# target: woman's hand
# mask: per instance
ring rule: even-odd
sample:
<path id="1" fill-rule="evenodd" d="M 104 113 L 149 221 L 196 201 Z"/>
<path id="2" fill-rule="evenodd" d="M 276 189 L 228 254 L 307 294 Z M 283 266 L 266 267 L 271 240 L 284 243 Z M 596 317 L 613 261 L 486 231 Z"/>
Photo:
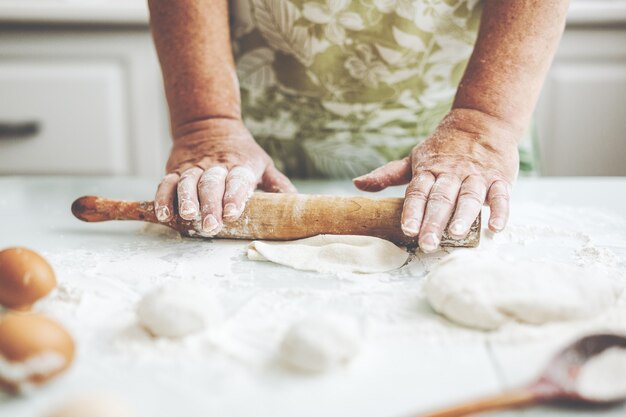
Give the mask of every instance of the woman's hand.
<path id="1" fill-rule="evenodd" d="M 167 165 L 167 174 L 158 186 L 155 199 L 155 211 L 159 222 L 167 222 L 171 220 L 174 212 L 174 202 L 177 195 L 177 209 L 180 217 L 186 220 L 200 219 L 203 233 L 210 236 L 217 234 L 223 226 L 223 221 L 227 222 L 237 220 L 243 212 L 247 200 L 257 187 L 269 192 L 296 192 L 295 188 L 286 176 L 277 170 L 271 159 L 254 140 L 250 133 L 240 120 L 232 119 L 211 119 L 186 125 L 175 134 L 174 144 Z"/>
<path id="2" fill-rule="evenodd" d="M 432 252 L 438 248 L 445 227 L 450 223 L 449 233 L 457 239 L 466 236 L 473 221 L 479 214 L 482 206 L 485 202 L 492 208 L 488 227 L 496 233 L 505 228 L 509 215 L 509 201 L 512 184 L 517 176 L 519 161 L 517 140 L 521 132 L 504 122 L 476 110 L 454 109 L 444 119 L 432 135 L 413 149 L 409 157 L 388 164 L 354 180 L 355 186 L 364 191 L 378 191 L 390 186 L 408 183 L 401 222 L 404 233 L 409 236 L 419 236 L 419 246 L 425 252 Z"/>

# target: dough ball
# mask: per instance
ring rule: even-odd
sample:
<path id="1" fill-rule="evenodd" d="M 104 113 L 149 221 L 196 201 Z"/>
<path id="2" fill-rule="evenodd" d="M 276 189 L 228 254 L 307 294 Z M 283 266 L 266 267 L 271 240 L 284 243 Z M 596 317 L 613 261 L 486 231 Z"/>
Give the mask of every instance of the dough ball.
<path id="1" fill-rule="evenodd" d="M 599 401 L 618 401 L 626 397 L 626 347 L 610 347 L 598 355 L 591 358 L 581 367 L 576 380 L 576 389 L 581 396 L 587 399 Z"/>
<path id="2" fill-rule="evenodd" d="M 270 242 L 254 241 L 249 245 L 247 255 L 250 260 L 269 261 L 301 270 L 324 272 L 352 272 L 369 273 L 384 272 L 400 268 L 407 262 L 409 255 L 406 251 L 383 239 L 369 236 L 339 235 L 319 235 L 312 237 L 298 240 L 282 242 Z"/>
<path id="3" fill-rule="evenodd" d="M 51 413 L 46 415 L 46 417 L 136 417 L 137 415 L 130 407 L 129 405 L 117 398 L 109 395 L 97 394 L 88 394 L 68 401 L 57 408 Z"/>
<path id="4" fill-rule="evenodd" d="M 281 357 L 284 363 L 297 370 L 308 372 L 324 372 L 348 363 L 355 357 L 359 350 L 362 342 L 361 328 L 358 322 L 350 317 L 331 315 L 325 315 L 305 319 L 294 323 L 284 336 L 280 349 Z"/>
<path id="5" fill-rule="evenodd" d="M 614 304 L 617 298 L 617 290 L 611 281 L 607 278 L 583 269 L 562 264 L 505 260 L 495 254 L 470 251 L 459 251 L 442 259 L 427 276 L 424 286 L 425 295 L 432 308 L 452 321 L 464 326 L 487 330 L 497 329 L 508 322 L 515 321 L 533 324 L 542 324 L 547 322 L 587 318 L 596 315 Z"/>
<path id="6" fill-rule="evenodd" d="M 56 322 L 41 315 L 30 313 L 8 313 L 0 317 L 0 386 L 16 393 L 33 385 L 44 383 L 69 367 L 73 360 L 75 351 L 74 341 L 67 331 Z"/>
<path id="7" fill-rule="evenodd" d="M 0 304 L 10 309 L 29 309 L 38 300 L 52 291 L 56 285 L 56 279 L 53 269 L 45 259 L 34 251 L 24 248 L 8 248 L 0 252 Z"/>
<path id="8" fill-rule="evenodd" d="M 154 336 L 176 338 L 182 337 L 205 330 L 218 323 L 221 318 L 221 309 L 212 291 L 207 287 L 195 284 L 181 283 L 159 288 L 145 295 L 138 305 L 137 312 L 140 323 Z"/>

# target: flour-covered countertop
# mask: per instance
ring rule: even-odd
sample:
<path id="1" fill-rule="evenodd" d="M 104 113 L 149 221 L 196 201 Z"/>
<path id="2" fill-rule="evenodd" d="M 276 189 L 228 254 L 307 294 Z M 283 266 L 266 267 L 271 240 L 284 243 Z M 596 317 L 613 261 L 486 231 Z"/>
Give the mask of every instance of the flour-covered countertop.
<path id="1" fill-rule="evenodd" d="M 60 287 L 37 307 L 66 325 L 77 341 L 78 358 L 69 372 L 50 384 L 23 397 L 0 396 L 0 417 L 44 417 L 43 412 L 66 398 L 86 392 L 111 392 L 136 407 L 139 417 L 270 416 L 344 416 L 385 417 L 404 416 L 515 386 L 533 378 L 554 351 L 577 335 L 596 330 L 626 331 L 626 300 L 597 319 L 536 327 L 515 324 L 492 334 L 457 328 L 432 313 L 420 292 L 421 280 L 432 264 L 446 254 L 416 255 L 407 266 L 388 274 L 318 274 L 245 259 L 246 242 L 184 239 L 161 229 L 128 222 L 85 224 L 71 217 L 70 203 L 81 194 L 128 199 L 151 199 L 156 181 L 126 178 L 80 178 L 0 177 L 0 247 L 23 245 L 44 253 L 55 269 Z M 624 285 L 626 278 L 626 179 L 523 179 L 516 184 L 510 228 L 497 236 L 485 232 L 479 250 L 532 259 L 546 259 L 600 268 Z M 365 334 L 365 344 L 357 359 L 346 368 L 323 375 L 298 375 L 283 368 L 276 360 L 276 346 L 287 326 L 296 318 L 329 310 L 358 317 Z M 137 325 L 134 305 L 147 290 L 172 281 L 197 281 L 211 287 L 224 307 L 226 319 L 218 329 L 181 341 L 155 340 Z M 497 414 L 501 416 L 624 416 L 626 407 L 589 411 L 543 407 Z M 299 182 L 299 190 L 306 193 L 357 193 L 348 182 Z M 383 195 L 402 195 L 400 187 Z"/>
<path id="2" fill-rule="evenodd" d="M 119 25 L 135 25 L 146 26 L 149 20 L 146 0 L 0 0 L 0 22 L 61 24 L 74 23 L 93 23 Z M 569 24 L 615 24 L 626 23 L 626 0 L 572 0 L 568 20 Z"/>

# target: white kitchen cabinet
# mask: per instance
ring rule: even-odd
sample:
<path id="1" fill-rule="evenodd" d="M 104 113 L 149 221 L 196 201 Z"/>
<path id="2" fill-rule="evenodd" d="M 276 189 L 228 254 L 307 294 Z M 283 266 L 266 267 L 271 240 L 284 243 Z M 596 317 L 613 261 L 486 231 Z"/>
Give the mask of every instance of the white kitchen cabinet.
<path id="1" fill-rule="evenodd" d="M 0 174 L 18 174 L 41 173 L 62 174 L 66 173 L 105 174 L 126 174 L 130 171 L 129 154 L 130 143 L 125 120 L 127 112 L 125 95 L 124 69 L 113 62 L 94 62 L 39 60 L 35 66 L 30 60 L 0 61 L 0 95 L 5 98 L 0 103 Z"/>
<path id="2" fill-rule="evenodd" d="M 577 25 L 567 28 L 544 87 L 537 111 L 537 118 L 542 158 L 542 174 L 549 175 L 626 175 L 626 25 L 596 26 Z"/>
<path id="3" fill-rule="evenodd" d="M 159 68 L 149 32 L 146 27 L 105 27 L 51 26 L 47 27 L 13 25 L 0 29 L 0 174 L 129 174 L 156 177 L 163 172 L 164 162 L 169 144 L 168 123 Z"/>

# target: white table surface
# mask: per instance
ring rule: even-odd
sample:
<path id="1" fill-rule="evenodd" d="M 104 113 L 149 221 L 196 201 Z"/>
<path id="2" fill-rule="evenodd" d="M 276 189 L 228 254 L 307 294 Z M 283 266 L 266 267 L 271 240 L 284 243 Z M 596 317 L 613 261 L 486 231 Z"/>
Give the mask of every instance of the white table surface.
<path id="1" fill-rule="evenodd" d="M 111 349 L 107 344 L 112 340 L 100 335 L 119 330 L 103 327 L 94 333 L 75 310 L 69 314 L 58 299 L 40 307 L 68 325 L 78 341 L 77 361 L 66 375 L 35 392 L 22 397 L 0 396 L 0 417 L 38 417 L 64 398 L 83 389 L 103 389 L 117 394 L 132 403 L 141 417 L 260 416 L 406 416 L 480 395 L 493 393 L 527 382 L 536 375 L 551 355 L 564 341 L 552 338 L 513 344 L 481 339 L 434 343 L 415 337 L 376 338 L 349 369 L 314 377 L 293 376 L 266 364 L 247 366 L 211 362 L 215 352 L 195 351 L 188 361 L 176 347 L 166 346 L 164 352 L 154 350 L 148 359 Z M 359 285 L 336 278 L 318 284 L 313 273 L 302 273 L 283 267 L 247 261 L 243 256 L 245 242 L 225 241 L 173 240 L 158 234 L 141 232 L 143 225 L 132 222 L 86 224 L 74 219 L 69 211 L 72 200 L 81 195 L 95 195 L 134 200 L 151 199 L 155 181 L 128 178 L 0 177 L 0 247 L 26 246 L 48 255 L 57 271 L 59 282 L 80 278 L 76 259 L 64 259 L 63 255 L 98 253 L 99 257 L 121 268 L 142 268 L 142 262 L 162 263 L 164 246 L 168 256 L 182 256 L 192 265 L 200 255 L 203 263 L 224 255 L 234 259 L 227 270 L 214 271 L 213 279 L 234 283 L 233 298 L 237 298 L 245 286 L 234 288 L 241 282 L 258 292 L 260 287 L 275 287 L 284 290 L 312 287 L 320 288 L 345 285 L 352 290 Z M 556 179 L 522 179 L 515 185 L 513 205 L 534 204 L 591 207 L 626 218 L 626 178 L 596 178 Z M 626 406 L 602 410 L 581 410 L 538 407 L 527 410 L 495 413 L 499 416 L 626 416 Z M 357 193 L 348 182 L 299 182 L 298 187 L 304 193 Z M 626 236 L 620 233 L 605 242 L 616 254 L 626 259 Z M 129 284 L 128 297 L 129 303 L 161 278 L 152 277 L 146 282 Z M 410 277 L 398 275 L 389 284 L 411 287 Z M 79 308 L 107 309 L 98 298 L 91 307 L 86 300 Z M 387 190 L 383 195 L 402 195 L 402 189 Z M 126 264 L 118 260 L 131 253 L 135 256 Z M 91 265 L 85 265 L 85 280 L 90 280 Z M 250 327 L 261 322 L 261 318 L 250 316 Z M 123 299 L 126 288 L 116 288 Z M 281 282 L 272 278 L 281 275 Z"/>

